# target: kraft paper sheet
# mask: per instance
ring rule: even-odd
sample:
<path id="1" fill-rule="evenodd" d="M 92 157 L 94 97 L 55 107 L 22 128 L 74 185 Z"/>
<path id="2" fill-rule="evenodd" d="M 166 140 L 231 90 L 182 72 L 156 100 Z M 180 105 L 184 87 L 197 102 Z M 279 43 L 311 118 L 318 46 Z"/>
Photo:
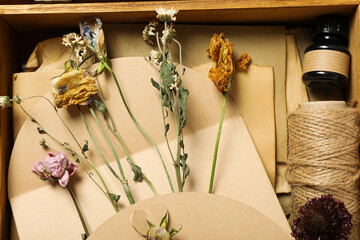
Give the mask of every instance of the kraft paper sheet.
<path id="1" fill-rule="evenodd" d="M 35 161 L 41 161 L 47 154 L 37 143 L 43 136 L 53 146 L 57 146 L 49 138 L 38 134 L 34 123 L 27 119 L 16 140 L 9 168 L 9 196 L 18 230 L 21 239 L 34 239 L 46 228 L 47 234 L 55 237 L 52 239 L 65 239 L 57 234 L 60 229 L 66 229 L 68 234 L 67 239 L 78 239 L 82 229 L 70 197 L 66 189 L 42 181 L 30 170 Z M 228 101 L 219 152 L 214 192 L 249 205 L 268 217 L 289 234 L 290 229 L 255 148 L 236 105 L 229 97 Z M 185 133 L 185 149 L 190 155 L 188 162 L 192 171 L 185 186 L 185 192 L 207 192 L 214 145 L 221 108 L 221 95 L 207 78 L 188 68 L 185 75 L 185 85 L 190 91 L 188 103 L 188 123 Z M 112 65 L 119 79 L 129 105 L 137 119 L 157 143 L 164 157 L 173 181 L 175 182 L 174 174 L 164 140 L 158 92 L 150 85 L 150 77 L 158 77 L 157 71 L 142 58 L 135 58 L 112 59 Z M 159 158 L 150 144 L 136 128 L 126 112 L 112 80 L 104 78 L 111 97 L 106 103 L 116 121 L 116 127 L 125 140 L 135 162 L 141 166 L 144 172 L 157 188 L 160 194 L 165 194 L 170 192 Z M 93 231 L 115 213 L 110 204 L 87 176 L 81 170 L 71 179 L 71 185 L 77 197 L 89 228 Z M 32 113 L 35 118 L 44 124 L 46 129 L 73 145 L 72 139 L 64 129 L 46 100 L 41 100 Z M 102 163 L 90 140 L 90 150 L 88 154 L 111 187 L 111 191 L 122 195 L 119 206 L 122 210 L 129 205 L 119 182 L 113 177 Z M 146 184 L 131 182 L 132 174 L 124 154 L 118 145 L 118 153 L 136 201 L 147 199 L 153 196 Z M 74 109 L 69 111 L 63 110 L 59 111 L 79 140 L 89 139 L 79 114 Z M 84 111 L 96 138 L 101 139 L 101 134 L 84 106 Z M 170 145 L 174 146 L 175 142 L 174 135 L 170 135 Z M 106 141 L 98 141 L 101 147 L 107 149 Z M 111 151 L 105 151 L 105 157 L 112 159 Z M 111 165 L 116 169 L 116 163 L 112 160 Z M 116 143 L 115 139 L 111 136 L 112 142 Z"/>

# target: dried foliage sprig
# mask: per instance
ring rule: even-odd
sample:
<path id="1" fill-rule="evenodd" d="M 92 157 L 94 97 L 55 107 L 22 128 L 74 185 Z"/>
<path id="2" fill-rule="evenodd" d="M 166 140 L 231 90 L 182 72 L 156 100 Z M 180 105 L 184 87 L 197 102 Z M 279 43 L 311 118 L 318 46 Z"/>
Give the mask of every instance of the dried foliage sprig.
<path id="1" fill-rule="evenodd" d="M 157 66 L 160 74 L 160 83 L 151 78 L 152 84 L 160 93 L 161 106 L 164 126 L 165 136 L 170 155 L 173 161 L 177 181 L 178 191 L 182 193 L 186 178 L 187 178 L 190 173 L 190 168 L 187 163 L 188 154 L 185 151 L 185 147 L 183 135 L 183 130 L 187 122 L 186 107 L 186 103 L 189 93 L 189 91 L 183 87 L 184 74 L 185 70 L 182 65 L 181 44 L 174 38 L 176 32 L 174 28 L 173 23 L 176 19 L 175 15 L 179 12 L 173 8 L 169 9 L 157 8 L 156 10 L 158 19 L 163 23 L 164 29 L 161 38 L 155 27 L 159 25 L 153 21 L 146 26 L 143 32 L 143 37 L 146 42 L 150 44 L 156 42 L 158 47 L 158 51 L 152 50 L 148 59 L 150 61 Z M 168 116 L 169 111 L 173 114 L 175 121 L 175 128 L 177 140 L 177 144 L 176 155 L 174 155 L 169 144 L 167 135 L 171 125 L 165 121 Z M 169 46 L 174 41 L 179 47 L 180 64 L 178 72 L 177 65 L 173 62 Z"/>

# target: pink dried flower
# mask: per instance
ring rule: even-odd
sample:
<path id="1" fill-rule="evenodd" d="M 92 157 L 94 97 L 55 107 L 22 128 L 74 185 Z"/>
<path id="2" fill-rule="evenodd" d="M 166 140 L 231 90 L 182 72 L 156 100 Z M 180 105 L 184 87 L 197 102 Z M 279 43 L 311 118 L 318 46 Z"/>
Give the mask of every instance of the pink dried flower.
<path id="1" fill-rule="evenodd" d="M 60 151 L 55 153 L 48 153 L 49 156 L 45 158 L 42 162 L 36 162 L 33 166 L 32 171 L 39 175 L 41 179 L 46 180 L 50 180 L 57 179 L 61 187 L 66 187 L 69 181 L 70 176 L 74 174 L 77 169 L 77 165 L 71 162 L 67 158 L 64 152 Z"/>

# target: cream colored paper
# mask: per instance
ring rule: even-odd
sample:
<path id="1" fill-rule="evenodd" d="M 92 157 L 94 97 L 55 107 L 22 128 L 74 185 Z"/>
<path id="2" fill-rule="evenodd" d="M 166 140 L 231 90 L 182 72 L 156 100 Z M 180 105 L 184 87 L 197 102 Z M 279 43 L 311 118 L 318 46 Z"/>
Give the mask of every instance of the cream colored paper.
<path id="1" fill-rule="evenodd" d="M 37 133 L 36 126 L 28 119 L 17 137 L 9 169 L 9 196 L 18 230 L 21 239 L 34 239 L 46 228 L 48 233 L 56 239 L 64 239 L 64 235 L 58 235 L 60 227 L 62 233 L 68 233 L 67 239 L 78 239 L 82 229 L 69 195 L 66 190 L 42 181 L 30 170 L 35 161 L 40 161 L 47 153 L 38 146 L 38 141 L 43 137 L 47 138 L 51 145 L 56 146 L 50 139 Z M 255 148 L 248 133 L 237 106 L 229 98 L 220 145 L 214 190 L 216 194 L 232 198 L 253 207 L 274 221 L 284 230 L 289 233 L 289 227 Z M 185 191 L 207 192 L 213 152 L 217 129 L 218 116 L 220 116 L 221 95 L 209 80 L 197 72 L 187 69 L 185 76 L 185 85 L 190 91 L 188 105 L 188 123 L 185 133 L 185 149 L 189 154 L 190 175 L 185 186 Z M 174 184 L 174 174 L 171 161 L 166 153 L 167 147 L 164 141 L 158 92 L 150 84 L 150 77 L 157 77 L 157 71 L 142 58 L 124 58 L 112 60 L 112 64 L 121 84 L 130 107 L 137 119 L 158 144 L 160 150 L 163 154 Z M 117 121 L 116 125 L 120 133 L 124 138 L 135 162 L 139 164 L 161 194 L 170 192 L 159 158 L 149 143 L 138 131 L 128 116 L 112 81 L 106 79 L 111 95 L 110 101 L 105 102 Z M 92 231 L 115 213 L 106 199 L 86 175 L 80 170 L 70 182 L 78 199 L 90 229 Z M 49 132 L 56 133 L 57 137 L 73 144 L 71 138 L 46 102 L 42 99 L 32 112 Z M 109 172 L 98 157 L 93 145 L 89 140 L 91 150 L 88 154 L 95 162 L 111 187 L 111 191 L 123 195 L 119 205 L 121 209 L 129 205 L 120 184 Z M 131 182 L 132 174 L 122 150 L 117 144 L 118 153 L 135 198 L 138 202 L 153 196 L 146 184 Z M 60 114 L 64 117 L 79 140 L 89 139 L 79 114 L 74 111 L 60 110 Z M 90 126 L 97 138 L 101 139 L 101 134 L 87 112 L 86 117 L 90 122 Z M 99 141 L 100 147 L 107 149 L 106 141 Z M 174 147 L 175 141 L 174 136 L 170 135 L 170 145 Z M 108 158 L 112 159 L 111 151 L 103 152 Z M 116 169 L 116 162 L 112 161 L 111 165 Z M 111 137 L 115 144 L 115 139 Z"/>
<path id="2" fill-rule="evenodd" d="M 302 68 L 300 58 L 297 47 L 294 35 L 287 35 L 287 49 L 286 82 L 286 96 L 287 112 L 290 113 L 296 110 L 299 104 L 303 102 L 308 102 L 309 100 L 307 94 L 306 86 L 302 83 Z"/>
<path id="3" fill-rule="evenodd" d="M 200 240 L 201 239 L 214 240 L 225 239 L 230 240 L 249 239 L 253 240 L 274 239 L 280 240 L 291 239 L 290 234 L 285 232 L 281 229 L 272 221 L 254 209 L 245 204 L 226 198 L 215 195 L 209 195 L 201 193 L 183 193 L 181 194 L 165 195 L 158 198 L 152 198 L 130 207 L 111 218 L 98 228 L 88 240 L 110 240 L 117 239 L 120 235 L 123 239 L 140 240 L 145 238 L 133 230 L 129 220 L 131 215 L 134 211 L 145 210 L 150 210 L 159 203 L 164 204 L 169 211 L 169 215 L 170 225 L 167 230 L 178 229 L 182 227 L 181 231 L 173 239 L 185 240 L 194 239 Z M 221 228 L 225 222 L 227 227 Z M 159 224 L 159 222 L 154 222 L 150 219 L 155 224 Z M 146 229 L 150 228 L 146 224 Z M 261 225 L 261 230 L 258 229 Z"/>

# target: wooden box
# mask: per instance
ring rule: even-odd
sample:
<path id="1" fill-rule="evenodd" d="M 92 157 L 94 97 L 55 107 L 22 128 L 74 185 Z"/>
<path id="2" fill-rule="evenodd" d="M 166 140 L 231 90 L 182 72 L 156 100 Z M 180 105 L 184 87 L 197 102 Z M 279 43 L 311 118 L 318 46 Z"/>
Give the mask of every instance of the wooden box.
<path id="1" fill-rule="evenodd" d="M 0 18 L 0 95 L 11 95 L 11 81 L 13 73 L 21 71 L 21 66 L 38 40 L 68 32 L 72 29 L 76 29 L 79 21 L 85 18 L 97 16 L 105 23 L 145 23 L 153 16 L 155 8 L 161 6 L 165 8 L 173 7 L 180 11 L 176 18 L 179 23 L 192 23 L 203 24 L 207 23 L 218 24 L 265 25 L 308 26 L 317 16 L 330 13 L 346 14 L 349 18 L 350 26 L 350 35 L 349 48 L 352 55 L 351 70 L 351 82 L 347 95 L 347 100 L 354 101 L 358 99 L 359 93 L 358 87 L 360 74 L 360 13 L 359 6 L 360 0 L 297 0 L 226 0 L 220 1 L 216 0 L 206 1 L 202 0 L 192 1 L 145 1 L 111 2 L 98 1 L 98 3 L 82 3 L 61 4 L 26 4 L 32 1 L 0 1 Z M 9 235 L 10 209 L 6 196 L 6 188 L 7 168 L 12 146 L 12 132 L 11 109 L 2 109 L 0 113 L 0 239 L 7 239 Z"/>

